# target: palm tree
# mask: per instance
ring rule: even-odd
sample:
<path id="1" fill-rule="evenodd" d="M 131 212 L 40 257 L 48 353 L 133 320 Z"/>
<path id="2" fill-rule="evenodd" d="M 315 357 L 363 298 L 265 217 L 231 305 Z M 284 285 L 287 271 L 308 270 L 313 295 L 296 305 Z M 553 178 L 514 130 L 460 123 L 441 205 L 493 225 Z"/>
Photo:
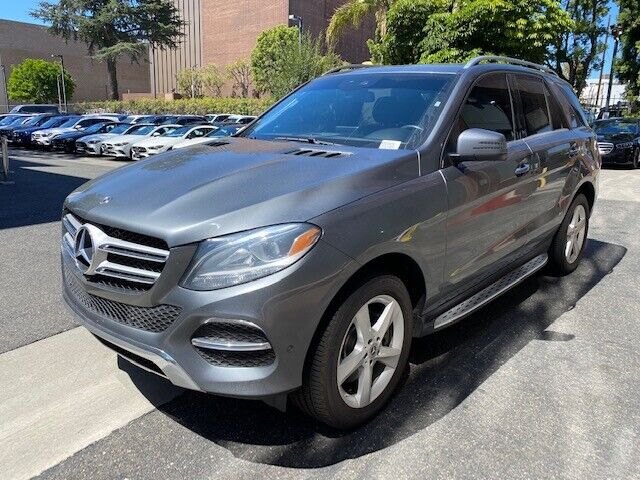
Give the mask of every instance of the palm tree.
<path id="1" fill-rule="evenodd" d="M 346 3 L 336 9 L 331 19 L 326 32 L 327 44 L 334 45 L 346 28 L 350 25 L 357 28 L 361 25 L 366 16 L 372 13 L 374 14 L 376 23 L 376 38 L 382 38 L 386 32 L 387 20 L 387 13 L 391 5 L 396 0 L 348 0 Z"/>

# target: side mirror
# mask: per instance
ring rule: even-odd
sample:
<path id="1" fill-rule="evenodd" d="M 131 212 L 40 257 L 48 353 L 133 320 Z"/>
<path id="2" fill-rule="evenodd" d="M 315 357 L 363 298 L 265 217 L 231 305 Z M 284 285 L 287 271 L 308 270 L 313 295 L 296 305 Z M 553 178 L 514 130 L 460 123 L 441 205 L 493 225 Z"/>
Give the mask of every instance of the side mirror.
<path id="1" fill-rule="evenodd" d="M 507 143 L 506 138 L 503 134 L 493 131 L 483 129 L 474 128 L 463 131 L 459 136 L 457 142 L 457 150 L 455 154 L 451 155 L 454 162 L 473 161 L 499 161 L 506 160 L 507 156 Z"/>
<path id="2" fill-rule="evenodd" d="M 154 132 L 152 135 L 152 137 L 156 137 L 160 136 L 160 133 L 158 132 Z"/>

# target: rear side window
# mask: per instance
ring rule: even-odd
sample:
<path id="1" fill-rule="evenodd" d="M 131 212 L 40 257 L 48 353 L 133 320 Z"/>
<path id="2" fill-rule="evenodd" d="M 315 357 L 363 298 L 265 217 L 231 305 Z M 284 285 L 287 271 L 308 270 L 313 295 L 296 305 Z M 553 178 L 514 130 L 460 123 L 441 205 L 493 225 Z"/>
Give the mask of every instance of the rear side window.
<path id="1" fill-rule="evenodd" d="M 557 129 L 568 128 L 569 126 L 566 119 L 562 109 L 558 101 L 545 84 L 544 89 L 546 96 L 553 128 L 555 130 Z"/>
<path id="2" fill-rule="evenodd" d="M 569 119 L 571 128 L 576 128 L 588 125 L 588 123 L 585 117 L 581 106 L 572 89 L 568 84 L 552 82 L 552 89 L 556 91 L 559 100 Z"/>
<path id="3" fill-rule="evenodd" d="M 553 129 L 543 83 L 540 78 L 534 76 L 522 75 L 516 75 L 516 85 L 517 95 L 519 95 L 526 136 L 552 131 Z"/>

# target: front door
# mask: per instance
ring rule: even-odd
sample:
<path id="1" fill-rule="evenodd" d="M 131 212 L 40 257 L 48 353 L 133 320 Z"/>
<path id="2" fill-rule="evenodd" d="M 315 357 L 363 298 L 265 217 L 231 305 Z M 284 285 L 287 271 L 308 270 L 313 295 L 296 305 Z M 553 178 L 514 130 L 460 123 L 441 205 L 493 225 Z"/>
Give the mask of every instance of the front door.
<path id="1" fill-rule="evenodd" d="M 508 155 L 506 160 L 451 162 L 443 168 L 442 172 L 447 182 L 449 210 L 447 224 L 447 249 L 444 282 L 449 288 L 447 298 L 461 293 L 508 263 L 521 254 L 527 238 L 526 220 L 528 207 L 522 186 L 530 179 L 532 155 L 528 145 L 516 134 L 514 106 L 505 73 L 493 73 L 481 77 L 472 88 L 461 109 L 449 137 L 445 151 L 445 162 L 449 153 L 455 153 L 458 134 L 469 128 L 480 128 L 494 131 L 504 134 L 508 142 Z"/>

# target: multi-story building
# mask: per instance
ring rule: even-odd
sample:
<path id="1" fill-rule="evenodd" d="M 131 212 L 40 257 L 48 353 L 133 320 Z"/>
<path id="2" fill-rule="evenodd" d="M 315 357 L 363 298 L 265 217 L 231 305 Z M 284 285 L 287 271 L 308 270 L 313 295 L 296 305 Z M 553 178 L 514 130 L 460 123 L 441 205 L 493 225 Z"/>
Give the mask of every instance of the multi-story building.
<path id="1" fill-rule="evenodd" d="M 174 0 L 185 22 L 184 35 L 178 48 L 174 50 L 151 50 L 151 76 L 152 94 L 156 96 L 175 91 L 176 85 L 176 74 L 183 69 L 211 64 L 224 68 L 238 59 L 247 59 L 255 46 L 258 35 L 266 29 L 282 24 L 297 25 L 289 22 L 289 16 L 293 15 L 302 19 L 303 29 L 315 35 L 323 35 L 334 11 L 347 0 Z M 367 60 L 369 56 L 366 40 L 373 37 L 374 27 L 372 18 L 364 23 L 360 29 L 350 29 L 338 44 L 336 50 L 346 61 L 357 63 Z"/>
<path id="2" fill-rule="evenodd" d="M 106 65 L 91 58 L 86 43 L 70 40 L 66 41 L 60 37 L 51 35 L 45 27 L 33 24 L 6 20 L 0 20 L 0 63 L 5 67 L 7 78 L 14 66 L 27 58 L 45 59 L 51 61 L 51 54 L 63 55 L 65 67 L 76 82 L 75 91 L 71 102 L 108 99 L 108 78 Z M 123 59 L 117 64 L 119 88 L 121 93 L 150 91 L 150 81 L 146 59 L 136 63 Z M 4 103 L 5 79 L 0 73 L 0 103 Z M 3 105 L 0 111 L 4 111 L 7 107 Z"/>

